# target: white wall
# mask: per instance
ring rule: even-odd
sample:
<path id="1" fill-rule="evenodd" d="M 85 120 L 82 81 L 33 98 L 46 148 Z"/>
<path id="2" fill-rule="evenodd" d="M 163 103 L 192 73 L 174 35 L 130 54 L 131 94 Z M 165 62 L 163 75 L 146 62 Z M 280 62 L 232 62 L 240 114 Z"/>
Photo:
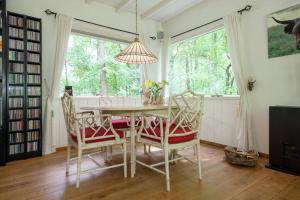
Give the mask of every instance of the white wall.
<path id="1" fill-rule="evenodd" d="M 267 47 L 268 43 L 267 34 L 267 24 L 266 19 L 267 15 L 271 13 L 299 3 L 299 0 L 212 0 L 208 0 L 196 6 L 163 24 L 164 31 L 173 35 L 208 22 L 217 19 L 242 8 L 247 4 L 253 5 L 253 9 L 250 12 L 243 15 L 243 31 L 246 39 L 245 43 L 247 47 L 248 71 L 248 77 L 253 77 L 257 82 L 253 92 L 251 93 L 252 109 L 253 130 L 255 134 L 259 152 L 268 153 L 268 139 L 269 135 L 268 122 L 268 107 L 274 105 L 287 105 L 300 106 L 300 54 L 270 59 L 268 57 Z"/>

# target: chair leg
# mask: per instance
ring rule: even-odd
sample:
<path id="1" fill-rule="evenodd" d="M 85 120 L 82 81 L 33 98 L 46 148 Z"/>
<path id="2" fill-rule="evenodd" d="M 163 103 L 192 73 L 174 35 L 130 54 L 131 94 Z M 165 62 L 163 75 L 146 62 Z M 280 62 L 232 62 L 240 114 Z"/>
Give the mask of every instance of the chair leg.
<path id="1" fill-rule="evenodd" d="M 147 148 L 145 147 L 147 147 L 145 143 L 144 146 L 144 154 L 147 154 Z"/>
<path id="2" fill-rule="evenodd" d="M 71 150 L 71 146 L 68 144 L 67 149 L 67 155 L 66 170 L 66 175 L 68 176 L 69 175 L 70 161 Z"/>
<path id="3" fill-rule="evenodd" d="M 124 178 L 127 178 L 127 149 L 126 151 L 127 148 L 126 141 L 123 145 L 123 152 L 124 156 L 123 154 L 124 169 Z"/>
<path id="4" fill-rule="evenodd" d="M 110 156 L 108 160 L 109 161 L 111 162 L 112 161 L 113 151 L 113 146 L 110 146 L 109 148 Z"/>
<path id="5" fill-rule="evenodd" d="M 76 184 L 76 188 L 79 188 L 80 179 L 81 167 L 81 163 L 82 151 L 79 147 L 78 149 L 78 153 L 77 164 L 77 173 Z"/>
<path id="6" fill-rule="evenodd" d="M 169 165 L 169 154 L 167 149 L 165 149 L 165 167 L 166 175 L 165 173 L 166 179 L 166 183 L 168 193 L 170 190 L 170 180 Z"/>
<path id="7" fill-rule="evenodd" d="M 104 152 L 104 162 L 107 163 L 108 163 L 108 153 L 106 145 L 104 148 L 103 146 Z"/>
<path id="8" fill-rule="evenodd" d="M 196 146 L 197 154 L 198 168 L 199 178 L 201 181 L 202 177 L 202 174 L 201 163 L 200 148 L 200 143 L 198 142 Z"/>
<path id="9" fill-rule="evenodd" d="M 151 145 L 149 145 L 148 148 L 148 153 L 151 153 Z"/>

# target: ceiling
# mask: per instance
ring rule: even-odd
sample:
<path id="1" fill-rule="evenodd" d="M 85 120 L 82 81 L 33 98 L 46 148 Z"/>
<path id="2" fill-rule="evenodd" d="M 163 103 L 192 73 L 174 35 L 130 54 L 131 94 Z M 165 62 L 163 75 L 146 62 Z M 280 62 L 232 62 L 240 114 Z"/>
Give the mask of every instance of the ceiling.
<path id="1" fill-rule="evenodd" d="M 151 19 L 162 22 L 168 20 L 177 15 L 197 4 L 205 0 L 138 0 L 138 12 L 142 19 Z M 130 12 L 134 13 L 135 11 L 135 0 L 86 0 L 84 1 L 88 4 L 93 3 L 101 3 L 115 8 L 116 12 Z"/>

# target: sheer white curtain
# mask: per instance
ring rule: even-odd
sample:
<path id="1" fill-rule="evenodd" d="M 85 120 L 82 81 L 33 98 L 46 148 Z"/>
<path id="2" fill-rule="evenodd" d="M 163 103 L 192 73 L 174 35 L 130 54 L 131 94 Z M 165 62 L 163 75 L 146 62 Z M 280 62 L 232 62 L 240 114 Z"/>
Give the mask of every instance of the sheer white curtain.
<path id="1" fill-rule="evenodd" d="M 169 59 L 170 47 L 171 43 L 171 39 L 169 34 L 165 34 L 163 41 L 162 39 L 161 58 L 161 80 L 168 80 L 168 75 Z M 164 96 L 166 102 L 166 99 L 169 95 L 169 90 L 168 85 L 167 85 L 164 91 Z"/>
<path id="2" fill-rule="evenodd" d="M 161 60 L 162 58 L 161 68 L 162 72 L 161 77 L 162 75 L 161 79 L 163 80 L 167 80 L 168 77 L 167 72 L 168 74 L 169 57 L 169 52 L 171 43 L 171 39 L 169 35 L 167 34 L 165 34 L 165 37 L 162 42 L 162 56 Z"/>
<path id="3" fill-rule="evenodd" d="M 231 61 L 235 79 L 240 97 L 239 121 L 237 130 L 238 138 L 238 142 L 237 146 L 239 151 L 245 151 L 256 150 L 254 137 L 253 133 L 251 129 L 251 118 L 250 114 L 251 110 L 250 107 L 249 96 L 247 88 L 247 81 L 245 72 L 247 68 L 247 62 L 245 56 L 245 49 L 243 43 L 241 28 L 241 16 L 238 14 L 232 14 L 224 17 L 224 23 L 229 49 Z"/>
<path id="4" fill-rule="evenodd" d="M 141 84 L 144 83 L 145 79 L 146 80 L 152 79 L 150 78 L 149 69 L 149 64 L 141 64 L 143 65 L 139 65 L 141 74 Z M 140 39 L 142 43 L 143 44 L 147 47 L 149 48 L 150 42 L 146 35 L 142 34 L 140 37 Z"/>
<path id="5" fill-rule="evenodd" d="M 56 136 L 53 130 L 53 119 L 60 107 L 55 104 L 57 104 L 56 100 L 58 97 L 59 92 L 59 87 L 60 79 L 65 60 L 65 57 L 67 49 L 69 38 L 71 31 L 73 20 L 71 17 L 59 14 L 57 14 L 56 19 L 56 45 L 54 51 L 54 57 L 52 69 L 52 75 L 49 81 L 48 86 L 48 93 L 44 123 L 44 137 L 43 154 L 47 154 L 55 152 L 56 142 Z"/>

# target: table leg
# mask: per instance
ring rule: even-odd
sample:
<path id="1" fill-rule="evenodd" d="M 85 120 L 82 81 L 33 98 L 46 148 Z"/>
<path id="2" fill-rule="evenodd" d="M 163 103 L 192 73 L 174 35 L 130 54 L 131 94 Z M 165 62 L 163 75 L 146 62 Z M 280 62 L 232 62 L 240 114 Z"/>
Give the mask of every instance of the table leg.
<path id="1" fill-rule="evenodd" d="M 136 133 L 135 132 L 135 117 L 134 113 L 131 113 L 130 116 L 130 127 L 131 143 L 131 178 L 133 178 L 135 174 L 136 168 L 135 170 L 136 166 L 136 162 L 135 158 L 136 159 L 135 140 Z"/>

